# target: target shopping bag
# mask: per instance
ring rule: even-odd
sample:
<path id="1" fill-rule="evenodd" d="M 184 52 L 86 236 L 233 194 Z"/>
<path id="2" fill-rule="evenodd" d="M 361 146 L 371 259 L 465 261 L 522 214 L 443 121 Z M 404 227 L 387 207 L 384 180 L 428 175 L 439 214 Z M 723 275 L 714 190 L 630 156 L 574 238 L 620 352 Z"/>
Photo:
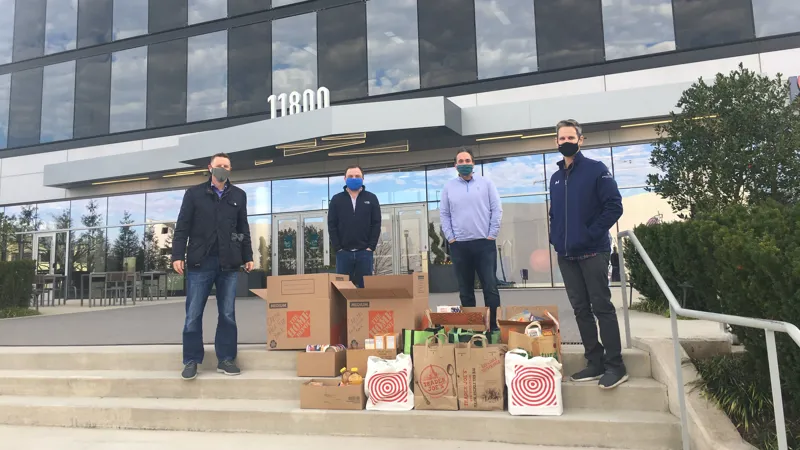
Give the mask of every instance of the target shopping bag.
<path id="1" fill-rule="evenodd" d="M 505 376 L 508 394 L 508 410 L 511 415 L 563 415 L 563 410 L 561 364 L 551 357 L 544 357 L 536 356 L 530 359 L 523 350 L 512 350 L 505 354 Z"/>
<path id="2" fill-rule="evenodd" d="M 366 409 L 381 411 L 407 411 L 414 408 L 414 395 L 411 389 L 411 382 L 413 374 L 411 356 L 404 354 L 398 354 L 395 360 L 387 360 L 372 356 L 368 357 L 367 370 L 364 385 L 366 394 L 368 398 Z"/>

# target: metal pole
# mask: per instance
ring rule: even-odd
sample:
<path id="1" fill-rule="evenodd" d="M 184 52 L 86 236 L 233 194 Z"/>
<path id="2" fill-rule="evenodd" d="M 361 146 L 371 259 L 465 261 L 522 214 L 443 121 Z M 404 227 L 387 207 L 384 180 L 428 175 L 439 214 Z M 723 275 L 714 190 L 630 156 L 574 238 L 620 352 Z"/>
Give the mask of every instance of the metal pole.
<path id="1" fill-rule="evenodd" d="M 778 446 L 779 450 L 787 450 L 788 448 L 784 415 L 778 363 L 776 345 L 774 332 L 769 330 L 765 330 L 771 386 L 774 408 Z"/>
<path id="2" fill-rule="evenodd" d="M 625 267 L 625 263 L 623 247 L 624 247 L 621 242 L 618 249 L 619 251 L 619 258 L 620 274 L 623 308 L 624 325 L 626 337 L 626 348 L 631 349 L 631 333 L 629 311 L 627 289 L 627 277 Z"/>
<path id="3" fill-rule="evenodd" d="M 681 428 L 682 436 L 682 446 L 683 450 L 690 450 L 690 441 L 688 427 L 688 415 L 686 407 L 685 393 L 685 389 L 682 370 L 682 350 L 678 334 L 677 314 L 674 308 L 670 305 L 670 315 L 676 372 L 677 393 L 680 411 Z"/>

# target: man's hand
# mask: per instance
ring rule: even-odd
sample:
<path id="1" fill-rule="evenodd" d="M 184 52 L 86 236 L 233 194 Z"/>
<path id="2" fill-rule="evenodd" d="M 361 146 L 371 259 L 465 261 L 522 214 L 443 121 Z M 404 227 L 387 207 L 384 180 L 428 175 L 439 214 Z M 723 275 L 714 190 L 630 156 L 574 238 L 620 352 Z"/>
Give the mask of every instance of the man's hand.
<path id="1" fill-rule="evenodd" d="M 492 240 L 493 241 L 497 239 L 493 237 L 492 237 L 487 237 L 488 240 Z"/>
<path id="2" fill-rule="evenodd" d="M 372 252 L 373 250 L 370 248 L 366 248 L 366 251 Z"/>
<path id="3" fill-rule="evenodd" d="M 453 240 L 449 240 L 448 243 L 452 244 L 453 243 L 457 240 L 455 239 L 451 239 Z"/>
<path id="4" fill-rule="evenodd" d="M 185 261 L 177 260 L 173 262 L 173 267 L 176 272 L 181 275 L 185 274 L 184 273 L 184 262 Z"/>
<path id="5" fill-rule="evenodd" d="M 254 262 L 252 261 L 250 261 L 245 263 L 245 267 L 244 268 L 247 273 L 251 272 L 254 266 Z"/>

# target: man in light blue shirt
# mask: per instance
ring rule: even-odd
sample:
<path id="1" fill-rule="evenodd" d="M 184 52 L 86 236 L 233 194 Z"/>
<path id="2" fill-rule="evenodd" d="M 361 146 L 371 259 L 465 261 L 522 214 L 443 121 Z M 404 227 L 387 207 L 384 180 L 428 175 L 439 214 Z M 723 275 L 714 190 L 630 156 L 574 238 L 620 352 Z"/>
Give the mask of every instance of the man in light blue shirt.
<path id="1" fill-rule="evenodd" d="M 455 163 L 459 176 L 447 182 L 443 190 L 440 205 L 440 216 L 443 233 L 450 245 L 450 253 L 456 273 L 459 286 L 461 304 L 465 307 L 475 307 L 474 278 L 476 271 L 483 290 L 485 305 L 490 308 L 490 325 L 493 330 L 497 329 L 497 310 L 501 303 L 496 279 L 497 261 L 496 240 L 500 230 L 502 210 L 499 194 L 493 182 L 473 173 L 474 159 L 472 152 L 464 147 L 456 156 Z"/>

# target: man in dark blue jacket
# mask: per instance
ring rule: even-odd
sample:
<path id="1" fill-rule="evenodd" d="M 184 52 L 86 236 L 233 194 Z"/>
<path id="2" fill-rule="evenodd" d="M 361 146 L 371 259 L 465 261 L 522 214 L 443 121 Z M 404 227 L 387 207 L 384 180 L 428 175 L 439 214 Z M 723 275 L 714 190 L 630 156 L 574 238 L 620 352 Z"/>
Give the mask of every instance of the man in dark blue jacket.
<path id="1" fill-rule="evenodd" d="M 334 195 L 330 202 L 328 214 L 328 228 L 332 246 L 336 254 L 336 273 L 349 275 L 351 281 L 357 286 L 363 288 L 363 277 L 373 274 L 374 253 L 381 231 L 381 213 L 379 201 L 375 195 L 365 189 L 363 171 L 359 166 L 349 166 L 345 174 L 345 184 L 343 191 Z"/>
<path id="2" fill-rule="evenodd" d="M 585 352 L 588 367 L 572 375 L 572 381 L 599 381 L 599 388 L 611 389 L 626 381 L 628 377 L 622 358 L 620 332 L 615 308 L 611 300 L 608 278 L 611 244 L 609 231 L 623 214 L 621 195 L 612 174 L 602 162 L 587 158 L 579 151 L 584 139 L 581 126 L 575 120 L 565 120 L 558 123 L 556 141 L 563 160 L 558 162 L 559 170 L 551 177 L 549 190 L 551 199 L 550 218 L 550 241 L 558 255 L 558 262 L 568 297 L 573 308 Z M 597 322 L 599 326 L 602 344 L 598 341 Z"/>

